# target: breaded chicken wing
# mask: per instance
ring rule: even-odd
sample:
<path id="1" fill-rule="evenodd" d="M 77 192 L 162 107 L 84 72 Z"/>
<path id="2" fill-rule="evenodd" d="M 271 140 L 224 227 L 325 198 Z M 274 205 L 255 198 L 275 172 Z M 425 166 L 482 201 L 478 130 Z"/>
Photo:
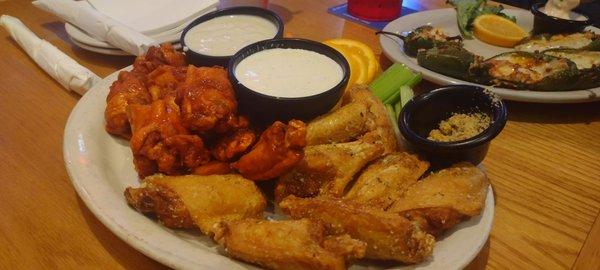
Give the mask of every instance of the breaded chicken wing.
<path id="1" fill-rule="evenodd" d="M 307 124 L 307 146 L 315 145 L 347 142 L 358 138 L 368 131 L 366 125 L 368 113 L 368 107 L 362 103 L 351 103 L 327 114 L 319 117 L 311 121 Z"/>
<path id="2" fill-rule="evenodd" d="M 224 175 L 198 176 L 194 175 L 180 176 L 169 176 L 157 175 L 146 177 L 139 188 L 128 187 L 124 192 L 127 203 L 140 212 L 147 214 L 155 214 L 159 221 L 167 227 L 172 228 L 190 228 L 197 227 L 205 234 L 212 234 L 217 224 L 223 221 L 232 221 L 250 218 L 261 218 L 266 204 L 265 198 L 253 182 L 235 174 Z"/>
<path id="3" fill-rule="evenodd" d="M 373 143 L 381 144 L 384 149 L 384 154 L 392 153 L 398 150 L 399 143 L 393 130 L 387 111 L 382 103 L 372 92 L 366 85 L 355 85 L 345 93 L 342 102 L 342 106 L 348 106 L 348 104 L 357 103 L 364 104 L 368 109 L 368 111 L 365 124 L 367 128 L 367 132 L 362 137 L 363 140 Z"/>
<path id="4" fill-rule="evenodd" d="M 283 211 L 294 219 L 308 218 L 324 222 L 329 234 L 348 234 L 353 238 L 367 243 L 365 258 L 389 260 L 394 260 L 406 263 L 419 263 L 431 255 L 435 240 L 433 236 L 421 230 L 418 225 L 401 216 L 381 210 L 359 206 L 346 202 L 341 199 L 320 196 L 313 198 L 298 198 L 292 195 L 284 199 L 279 205 Z"/>
<path id="5" fill-rule="evenodd" d="M 423 227 L 433 234 L 438 235 L 442 232 L 452 227 L 463 220 L 480 214 L 481 210 L 484 206 L 488 190 L 489 183 L 487 178 L 483 172 L 471 164 L 466 162 L 462 162 L 454 165 L 451 167 L 432 174 L 408 188 L 402 197 L 398 198 L 388 210 L 389 212 L 401 214 L 413 220 L 419 221 Z"/>
<path id="6" fill-rule="evenodd" d="M 159 172 L 171 175 L 188 173 L 194 168 L 210 161 L 210 155 L 201 138 L 191 134 L 182 126 L 179 114 L 179 109 L 172 96 L 164 99 L 157 100 L 149 105 L 130 105 L 129 110 L 129 117 L 133 133 L 130 143 L 136 170 L 141 178 Z"/>
<path id="7" fill-rule="evenodd" d="M 247 154 L 243 155 L 238 161 L 232 164 L 232 167 L 236 169 L 245 177 L 252 180 L 266 180 L 274 178 L 284 174 L 290 170 L 302 159 L 304 154 L 303 149 L 306 144 L 306 126 L 301 120 L 290 120 L 287 125 L 277 121 L 274 123 L 261 134 L 258 141 Z"/>
<path id="8" fill-rule="evenodd" d="M 404 152 L 396 152 L 379 159 L 374 163 L 365 168 L 352 187 L 345 196 L 344 198 L 357 204 L 364 205 L 383 210 L 387 209 L 390 205 L 400 197 L 408 187 L 414 184 L 429 167 L 429 163 L 414 155 Z"/>
<path id="9" fill-rule="evenodd" d="M 361 169 L 369 162 L 379 157 L 384 151 L 380 144 L 367 143 L 361 140 L 357 141 L 344 143 L 309 146 L 305 148 L 305 156 L 291 172 L 282 176 L 276 185 L 275 194 L 276 201 L 280 201 L 287 196 L 292 194 L 299 197 L 311 197 L 321 194 L 329 195 L 338 197 L 343 195 L 344 190 L 346 186 Z"/>
<path id="10" fill-rule="evenodd" d="M 321 223 L 307 219 L 278 221 L 273 221 L 249 219 L 239 221 L 229 222 L 222 222 L 214 237 L 217 242 L 224 247 L 230 256 L 271 269 L 346 269 L 346 261 L 359 258 L 364 255 L 366 246 L 363 242 L 353 239 L 346 235 L 331 237 L 325 237 L 325 228 Z"/>

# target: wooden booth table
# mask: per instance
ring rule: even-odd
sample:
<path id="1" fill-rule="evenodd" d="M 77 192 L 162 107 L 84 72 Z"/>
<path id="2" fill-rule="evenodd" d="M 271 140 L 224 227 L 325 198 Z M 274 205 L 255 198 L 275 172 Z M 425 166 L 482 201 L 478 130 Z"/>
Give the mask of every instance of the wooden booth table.
<path id="1" fill-rule="evenodd" d="M 487 243 L 468 269 L 498 268 L 521 269 L 600 269 L 600 103 L 564 105 L 532 104 L 509 102 L 509 120 L 503 132 L 493 141 L 484 164 L 495 192 L 496 212 L 492 231 Z M 96 219 L 79 198 L 71 184 L 64 165 L 62 151 L 63 130 L 70 111 L 81 97 L 64 89 L 37 66 L 4 30 L 0 30 L 0 263 L 0 269 L 122 269 L 161 269 L 165 267 L 137 251 L 112 233 Z M 267 5 L 285 20 L 286 36 L 322 40 L 341 37 L 360 40 L 373 47 L 377 54 L 381 54 L 381 48 L 373 30 L 328 14 L 325 9 L 344 1 L 324 0 L 273 0 Z M 32 6 L 29 1 L 0 0 L 0 14 L 8 14 L 19 18 L 38 35 L 102 77 L 131 64 L 133 57 L 107 56 L 79 49 L 69 40 L 62 22 L 57 18 Z M 405 0 L 405 6 L 419 10 L 445 7 L 444 0 Z M 428 90 L 437 86 L 422 82 L 418 87 Z M 223 1 L 224 6 L 236 5 L 243 1 Z M 388 66 L 390 61 L 381 56 L 382 66 Z"/>

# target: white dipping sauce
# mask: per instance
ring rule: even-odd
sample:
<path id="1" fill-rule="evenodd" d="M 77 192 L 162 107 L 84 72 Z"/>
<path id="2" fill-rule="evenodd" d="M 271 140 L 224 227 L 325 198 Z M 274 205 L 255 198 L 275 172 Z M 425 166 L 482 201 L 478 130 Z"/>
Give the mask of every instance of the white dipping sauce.
<path id="1" fill-rule="evenodd" d="M 197 25 L 190 29 L 186 34 L 184 38 L 185 44 L 187 48 L 202 54 L 212 56 L 229 56 L 234 54 L 242 48 L 253 43 L 264 40 L 274 38 L 278 31 L 277 26 L 269 20 L 259 16 L 239 14 L 241 15 L 231 15 L 221 16 L 208 20 Z"/>
<path id="2" fill-rule="evenodd" d="M 343 74 L 342 67 L 332 59 L 324 55 L 311 51 L 300 49 L 286 49 L 276 48 L 261 51 L 251 55 L 242 60 L 236 67 L 235 71 L 235 75 L 239 82 L 248 88 L 260 93 L 271 96 L 282 97 L 302 97 L 315 95 L 326 91 L 337 85 L 343 78 Z"/>

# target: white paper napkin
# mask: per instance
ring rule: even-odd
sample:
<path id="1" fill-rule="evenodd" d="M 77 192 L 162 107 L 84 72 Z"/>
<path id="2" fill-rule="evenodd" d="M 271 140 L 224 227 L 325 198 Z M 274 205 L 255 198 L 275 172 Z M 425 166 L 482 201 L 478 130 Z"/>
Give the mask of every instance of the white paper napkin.
<path id="1" fill-rule="evenodd" d="M 82 95 L 96 83 L 101 80 L 98 76 L 72 59 L 57 48 L 46 41 L 39 38 L 17 18 L 7 15 L 0 15 L 0 24 L 9 32 L 12 37 L 27 53 L 37 64 L 64 87 L 75 92 Z"/>
<path id="2" fill-rule="evenodd" d="M 157 44 L 155 40 L 128 27 L 111 18 L 104 15 L 88 5 L 80 5 L 77 1 L 67 0 L 38 0 L 31 3 L 37 7 L 54 14 L 74 25 L 84 30 L 93 36 L 102 40 L 104 40 L 112 45 L 136 56 L 146 52 L 148 48 Z"/>

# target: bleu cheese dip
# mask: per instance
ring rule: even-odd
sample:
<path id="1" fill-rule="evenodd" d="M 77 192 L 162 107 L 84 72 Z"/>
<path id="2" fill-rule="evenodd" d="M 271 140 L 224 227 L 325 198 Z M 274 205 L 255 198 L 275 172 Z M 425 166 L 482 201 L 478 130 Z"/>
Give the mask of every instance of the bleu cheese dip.
<path id="1" fill-rule="evenodd" d="M 201 23 L 193 27 L 185 34 L 184 41 L 187 48 L 188 49 L 201 54 L 211 56 L 230 56 L 234 54 L 243 47 L 259 41 L 270 39 L 275 37 L 278 31 L 277 25 L 265 18 L 259 16 L 239 14 L 227 15 L 216 17 Z"/>
<path id="2" fill-rule="evenodd" d="M 248 88 L 256 92 L 270 96 L 292 98 L 311 96 L 316 95 L 331 89 L 341 82 L 343 78 L 343 71 L 341 66 L 332 59 L 324 55 L 312 51 L 301 49 L 291 49 L 276 48 L 259 51 L 243 59 L 235 68 L 235 76 L 239 82 Z"/>

